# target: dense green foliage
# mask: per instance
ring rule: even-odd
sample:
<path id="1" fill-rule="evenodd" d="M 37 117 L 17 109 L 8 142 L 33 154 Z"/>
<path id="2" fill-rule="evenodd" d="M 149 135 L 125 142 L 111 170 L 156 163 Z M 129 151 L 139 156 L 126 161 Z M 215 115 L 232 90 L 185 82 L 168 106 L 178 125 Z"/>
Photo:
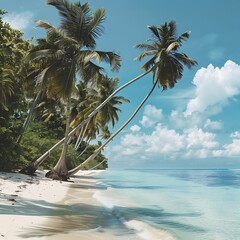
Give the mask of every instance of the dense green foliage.
<path id="1" fill-rule="evenodd" d="M 26 55 L 31 46 L 30 42 L 22 39 L 23 34 L 19 31 L 11 28 L 8 23 L 4 23 L 2 20 L 1 15 L 6 13 L 4 11 L 0 11 L 0 86 L 0 170 L 10 170 L 18 165 L 19 157 L 21 150 L 20 146 L 15 143 L 21 129 L 23 115 L 21 114 L 26 111 L 26 104 L 23 93 L 23 87 L 24 76 L 23 69 L 21 64 L 23 59 Z"/>
<path id="2" fill-rule="evenodd" d="M 51 168 L 49 177 L 61 179 L 66 179 L 84 167 L 94 167 L 100 163 L 102 167 L 107 167 L 106 159 L 101 154 L 102 149 L 129 123 L 152 93 L 157 84 L 164 90 L 174 87 L 178 80 L 182 78 L 184 66 L 191 68 L 198 63 L 183 53 L 178 52 L 183 42 L 189 38 L 188 31 L 177 37 L 176 30 L 176 23 L 173 21 L 163 24 L 159 27 L 149 26 L 153 37 L 146 43 L 135 46 L 144 51 L 135 59 L 140 60 L 146 57 L 150 58 L 142 67 L 145 72 L 117 89 L 118 79 L 108 78 L 103 68 L 97 64 L 104 62 L 109 63 L 112 70 L 119 70 L 121 59 L 115 52 L 96 51 L 96 39 L 102 35 L 103 28 L 102 24 L 105 18 L 105 10 L 101 8 L 92 13 L 88 2 L 83 4 L 70 2 L 66 0 L 47 0 L 47 4 L 54 6 L 60 15 L 60 26 L 56 28 L 47 22 L 38 21 L 37 26 L 46 30 L 46 38 L 37 39 L 37 43 L 34 47 L 30 42 L 22 39 L 22 33 L 11 28 L 7 23 L 3 23 L 0 17 L 0 39 L 1 43 L 0 50 L 0 170 L 8 170 L 25 166 L 33 162 L 30 175 L 44 162 L 42 168 Z M 115 95 L 119 91 L 149 73 L 153 73 L 154 86 L 131 116 L 115 133 L 111 135 L 108 127 L 111 123 L 113 128 L 118 119 L 119 106 L 129 100 Z M 64 136 L 63 145 L 49 156 L 48 150 Z M 99 140 L 99 138 L 108 138 L 103 144 L 89 145 L 90 140 Z M 23 124 L 25 117 L 29 116 L 28 120 Z M 31 118 L 35 120 L 28 127 Z M 5 13 L 0 11 L 0 16 Z"/>
<path id="3" fill-rule="evenodd" d="M 65 128 L 64 108 L 59 102 L 43 97 L 35 110 L 34 121 L 31 122 L 30 126 L 24 133 L 21 142 L 17 144 L 17 139 L 23 131 L 23 123 L 27 115 L 29 107 L 33 104 L 34 93 L 33 89 L 35 84 L 34 78 L 39 71 L 39 66 L 35 65 L 27 66 L 24 60 L 30 50 L 34 47 L 32 43 L 23 39 L 23 33 L 10 27 L 9 23 L 4 23 L 1 16 L 7 12 L 0 10 L 0 100 L 0 171 L 8 171 L 21 168 L 33 162 L 34 161 L 63 137 Z M 73 145 L 70 144 L 67 159 L 67 163 L 69 167 L 74 167 L 86 159 L 83 159 L 92 153 L 96 146 L 90 146 L 86 152 L 79 157 L 79 153 L 75 150 Z M 42 166 L 42 168 L 52 168 L 56 163 L 61 152 L 61 147 L 54 152 Z M 93 166 L 104 159 L 104 155 L 99 155 L 97 159 L 92 162 Z M 78 152 L 85 143 L 83 142 Z M 104 164 L 100 166 L 108 166 Z"/>
<path id="4" fill-rule="evenodd" d="M 103 24 L 105 17 L 105 9 L 102 8 L 92 11 L 88 2 L 81 4 L 80 2 L 74 3 L 70 1 L 60 0 L 47 0 L 46 3 L 56 8 L 60 17 L 60 23 L 57 28 L 45 21 L 39 20 L 36 26 L 46 30 L 46 38 L 37 40 L 37 46 L 28 54 L 27 58 L 31 63 L 35 63 L 41 66 L 41 72 L 37 76 L 37 95 L 44 94 L 49 98 L 56 101 L 60 101 L 64 104 L 66 124 L 62 151 L 60 155 L 59 160 L 54 167 L 52 173 L 59 175 L 60 178 L 65 178 L 68 172 L 66 155 L 68 150 L 69 137 L 68 135 L 71 129 L 71 111 L 73 100 L 79 93 L 76 87 L 78 81 L 86 83 L 86 87 L 90 87 L 92 90 L 99 89 L 98 81 L 100 81 L 100 86 L 105 73 L 104 68 L 99 65 L 102 62 L 108 63 L 113 71 L 119 69 L 121 60 L 119 55 L 110 51 L 98 51 L 96 48 L 96 39 L 101 36 L 103 32 Z M 95 115 L 91 120 L 88 130 L 93 130 L 88 132 L 92 140 L 101 128 L 105 128 L 109 121 L 113 123 L 118 119 L 116 115 L 117 109 L 111 108 L 114 115 L 108 118 L 98 118 Z M 35 168 L 45 160 L 44 153 L 38 162 L 33 163 Z M 81 110 L 80 115 L 84 117 Z"/>
<path id="5" fill-rule="evenodd" d="M 63 137 L 64 133 L 64 124 L 60 121 L 54 120 L 47 122 L 38 121 L 37 122 L 35 118 L 31 123 L 29 128 L 26 131 L 23 136 L 21 143 L 22 154 L 20 158 L 20 166 L 18 167 L 23 167 L 30 163 L 34 161 L 45 152 L 50 148 Z M 67 155 L 67 162 L 68 170 L 78 165 L 82 162 L 89 156 L 90 156 L 97 146 L 95 145 L 89 145 L 88 149 L 79 157 L 80 153 L 84 150 L 86 146 L 86 142 L 83 142 L 77 152 L 74 148 L 74 145 L 70 143 Z M 41 166 L 42 169 L 50 169 L 54 167 L 61 153 L 61 146 L 59 146 L 48 158 Z M 104 156 L 100 154 L 86 169 L 96 166 L 97 164 L 105 159 L 107 160 Z M 107 167 L 106 163 L 99 166 L 99 170 L 103 167 Z"/>

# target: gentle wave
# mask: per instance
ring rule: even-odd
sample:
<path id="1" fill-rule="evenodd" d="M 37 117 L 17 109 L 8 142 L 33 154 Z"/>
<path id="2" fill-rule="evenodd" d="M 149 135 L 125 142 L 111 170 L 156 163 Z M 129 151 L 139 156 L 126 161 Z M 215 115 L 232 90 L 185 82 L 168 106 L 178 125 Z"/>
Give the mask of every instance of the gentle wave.
<path id="1" fill-rule="evenodd" d="M 119 200 L 117 200 L 116 196 L 112 197 L 108 197 L 112 194 L 111 189 L 112 188 L 108 188 L 108 190 L 104 192 L 100 191 L 96 191 L 93 196 L 96 199 L 105 207 L 111 211 L 114 215 L 116 217 L 130 230 L 134 230 L 137 236 L 138 236 L 143 239 L 148 240 L 154 240 L 158 239 L 165 240 L 176 240 L 176 238 L 165 230 L 155 228 L 148 224 L 142 221 L 136 220 L 137 219 L 126 220 L 127 216 L 124 216 L 124 212 L 118 211 L 118 207 L 122 206 L 122 207 L 126 208 L 125 212 L 128 212 L 127 209 L 129 206 L 126 205 L 131 203 L 125 201 Z"/>
<path id="2" fill-rule="evenodd" d="M 165 230 L 157 229 L 144 222 L 135 220 L 130 220 L 132 221 L 125 222 L 125 224 L 129 229 L 133 229 L 137 231 L 137 235 L 146 240 L 160 239 L 163 240 L 176 240 L 176 238 L 166 231 Z"/>

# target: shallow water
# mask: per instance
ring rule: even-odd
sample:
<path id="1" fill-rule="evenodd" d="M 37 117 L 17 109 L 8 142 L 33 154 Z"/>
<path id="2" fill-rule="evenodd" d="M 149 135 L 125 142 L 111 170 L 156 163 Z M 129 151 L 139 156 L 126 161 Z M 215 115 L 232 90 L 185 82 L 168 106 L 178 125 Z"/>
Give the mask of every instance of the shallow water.
<path id="1" fill-rule="evenodd" d="M 118 217 L 119 220 L 129 227 L 137 232 L 140 237 L 147 239 L 156 239 L 203 240 L 238 240 L 240 235 L 240 170 L 232 170 L 226 169 L 224 170 L 137 170 L 131 171 L 125 170 L 117 171 L 109 170 L 104 173 L 93 177 L 98 181 L 98 185 L 106 188 L 95 192 L 94 197 Z"/>

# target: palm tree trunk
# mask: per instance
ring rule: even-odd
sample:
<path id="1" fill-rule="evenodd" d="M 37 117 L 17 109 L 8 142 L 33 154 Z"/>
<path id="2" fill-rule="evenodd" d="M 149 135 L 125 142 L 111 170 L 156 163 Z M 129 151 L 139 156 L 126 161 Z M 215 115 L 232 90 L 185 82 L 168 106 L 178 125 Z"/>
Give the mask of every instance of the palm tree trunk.
<path id="1" fill-rule="evenodd" d="M 122 90 L 128 86 L 146 75 L 152 71 L 154 67 L 140 75 L 126 83 L 117 89 L 101 104 L 92 112 L 88 115 L 87 119 L 86 119 L 83 121 L 76 127 L 70 132 L 69 131 L 68 137 L 71 137 L 77 131 L 86 124 L 89 120 L 90 119 L 110 101 L 118 92 Z M 64 137 L 51 148 L 37 159 L 35 162 L 30 165 L 31 167 L 32 165 L 35 169 L 36 170 L 51 153 L 52 152 L 60 145 L 64 142 L 65 138 L 66 137 Z"/>
<path id="2" fill-rule="evenodd" d="M 71 101 L 71 97 L 69 96 L 67 100 L 66 118 L 66 122 L 65 137 L 62 151 L 59 159 L 53 170 L 49 171 L 46 175 L 46 177 L 48 177 L 52 178 L 56 179 L 56 177 L 60 177 L 58 178 L 62 180 L 67 180 L 66 176 L 68 171 L 67 169 L 66 162 L 66 157 L 68 146 L 69 135 L 70 125 L 70 111 Z M 53 177 L 52 177 L 52 173 L 55 176 Z"/>
<path id="3" fill-rule="evenodd" d="M 28 127 L 33 114 L 35 108 L 40 98 L 41 94 L 41 92 L 39 92 L 35 98 L 30 109 L 28 114 L 25 120 L 23 125 L 23 129 L 17 139 L 17 143 L 21 143 L 20 142 L 25 131 Z"/>
<path id="4" fill-rule="evenodd" d="M 83 132 L 84 128 L 82 127 L 81 129 L 78 137 L 74 148 L 76 149 L 76 146 L 78 142 L 79 142 Z"/>
<path id="5" fill-rule="evenodd" d="M 97 149 L 95 150 L 93 154 L 89 157 L 82 163 L 80 165 L 73 169 L 68 171 L 67 177 L 69 177 L 75 174 L 85 166 L 98 155 L 103 148 L 119 133 L 124 129 L 135 116 L 147 100 L 150 96 L 155 88 L 157 84 L 157 80 L 156 80 L 151 90 L 150 91 L 142 101 L 134 112 L 126 122 L 109 138 L 108 138 L 106 142 Z"/>
<path id="6" fill-rule="evenodd" d="M 84 128 L 83 132 L 82 130 L 81 133 L 79 136 L 75 145 L 75 149 L 78 149 L 83 140 L 85 134 L 91 119 L 89 119 L 89 120 Z"/>
<path id="7" fill-rule="evenodd" d="M 108 160 L 106 159 L 105 159 L 90 169 L 88 170 L 93 170 L 97 168 L 99 166 L 106 161 Z"/>
<path id="8" fill-rule="evenodd" d="M 86 142 L 86 146 L 82 152 L 77 156 L 78 158 L 83 155 L 88 148 L 89 148 L 90 144 L 89 144 L 91 140 L 91 138 L 89 138 Z"/>

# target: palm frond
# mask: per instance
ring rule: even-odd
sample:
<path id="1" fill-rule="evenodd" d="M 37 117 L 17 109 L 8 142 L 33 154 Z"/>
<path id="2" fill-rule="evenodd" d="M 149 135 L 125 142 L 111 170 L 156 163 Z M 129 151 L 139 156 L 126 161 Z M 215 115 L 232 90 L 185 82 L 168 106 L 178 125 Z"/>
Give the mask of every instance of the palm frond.
<path id="1" fill-rule="evenodd" d="M 153 45 L 149 44 L 138 44 L 136 45 L 135 46 L 135 47 L 140 49 L 143 50 L 149 51 L 153 50 L 157 50 L 156 49 Z"/>
<path id="2" fill-rule="evenodd" d="M 112 70 L 115 71 L 119 70 L 121 66 L 121 59 L 119 55 L 113 52 L 94 51 L 93 51 L 85 51 L 85 55 L 84 62 L 86 63 L 91 60 L 95 60 L 99 62 L 105 62 L 110 64 Z"/>
<path id="3" fill-rule="evenodd" d="M 103 34 L 104 29 L 102 25 L 102 24 L 105 19 L 105 9 L 101 8 L 99 9 L 97 9 L 93 14 L 93 16 L 91 22 L 90 21 L 89 26 L 90 32 L 93 38 L 97 38 Z"/>
<path id="4" fill-rule="evenodd" d="M 173 39 L 174 40 L 176 39 L 177 35 L 177 29 L 176 22 L 173 20 L 171 20 L 168 24 L 168 31 L 169 37 Z"/>
<path id="5" fill-rule="evenodd" d="M 58 99 L 60 98 L 67 99 L 70 95 L 74 86 L 75 74 L 74 65 L 70 64 L 63 66 L 61 64 L 57 65 L 59 66 L 55 65 L 55 70 L 54 75 L 51 75 L 51 80 L 48 85 L 47 91 L 47 95 L 49 98 Z"/>
<path id="6" fill-rule="evenodd" d="M 24 61 L 26 62 L 30 61 L 37 60 L 44 58 L 48 58 L 49 56 L 53 56 L 51 55 L 56 51 L 54 51 L 51 49 L 42 49 L 44 50 L 34 51 L 36 52 L 31 52 L 25 57 Z"/>
<path id="7" fill-rule="evenodd" d="M 155 26 L 148 26 L 148 27 L 151 31 L 152 32 L 154 37 L 158 39 L 158 41 L 161 41 L 161 37 L 158 31 L 158 28 Z"/>
<path id="8" fill-rule="evenodd" d="M 120 96 L 116 96 L 116 97 L 112 99 L 116 101 L 117 98 L 117 103 L 116 104 L 120 103 L 121 104 L 123 103 L 121 102 L 130 103 L 130 100 L 124 97 Z"/>
<path id="9" fill-rule="evenodd" d="M 46 68 L 38 74 L 35 78 L 35 86 L 38 87 L 40 86 L 41 90 L 45 85 L 46 87 L 46 82 L 48 78 L 48 74 L 47 74 L 49 69 L 51 68 L 49 67 L 47 68 Z"/>
<path id="10" fill-rule="evenodd" d="M 181 41 L 186 40 L 190 37 L 190 31 L 186 31 L 188 32 L 185 32 L 179 36 L 180 37 L 176 40 L 179 42 L 183 42 Z"/>
<path id="11" fill-rule="evenodd" d="M 166 51 L 167 53 L 171 52 L 171 51 L 176 49 L 179 45 L 180 44 L 176 41 L 173 42 L 167 47 Z"/>
<path id="12" fill-rule="evenodd" d="M 35 20 L 36 26 L 37 27 L 44 28 L 46 30 L 50 30 L 56 27 L 54 27 L 54 26 L 47 22 L 42 20 L 37 20 L 36 22 Z"/>
<path id="13" fill-rule="evenodd" d="M 75 39 L 76 41 L 81 42 L 85 45 L 90 47 L 94 47 L 96 43 L 94 37 L 90 35 L 89 29 L 89 25 L 92 19 L 92 15 L 90 9 L 89 3 L 86 3 L 82 5 L 79 3 L 80 4 L 75 4 L 68 2 L 70 1 L 62 0 L 48 0 L 47 3 L 57 8 L 59 14 L 61 18 L 61 24 L 60 26 L 69 37 Z"/>
<path id="14" fill-rule="evenodd" d="M 84 81 L 89 82 L 96 80 L 105 72 L 104 68 L 101 67 L 94 63 L 90 61 L 87 61 L 89 62 L 83 64 L 81 63 L 78 64 L 78 72 L 81 76 L 83 80 Z"/>
<path id="15" fill-rule="evenodd" d="M 155 56 L 153 57 L 144 64 L 141 68 L 146 71 L 147 71 L 152 67 L 155 65 L 155 61 L 156 57 Z"/>
<path id="16" fill-rule="evenodd" d="M 156 54 L 158 52 L 155 50 L 149 50 L 151 51 L 146 51 L 142 53 L 133 60 L 136 60 L 141 61 L 142 59 L 148 56 L 151 56 Z"/>
<path id="17" fill-rule="evenodd" d="M 70 44 L 75 45 L 73 44 L 78 44 L 78 42 L 72 38 L 68 37 L 68 35 L 63 31 L 54 27 L 54 26 L 47 22 L 40 20 L 36 21 L 37 24 L 36 27 L 45 28 L 43 29 L 47 30 L 47 36 L 45 42 L 41 41 L 43 46 L 44 42 L 46 46 L 46 44 L 50 45 L 50 43 L 52 43 L 52 47 L 54 47 L 53 44 L 60 42 L 64 45 Z"/>
<path id="18" fill-rule="evenodd" d="M 194 66 L 198 64 L 197 61 L 194 60 L 188 57 L 186 54 L 182 53 L 173 53 L 173 55 L 177 60 L 181 62 L 190 69 Z"/>

